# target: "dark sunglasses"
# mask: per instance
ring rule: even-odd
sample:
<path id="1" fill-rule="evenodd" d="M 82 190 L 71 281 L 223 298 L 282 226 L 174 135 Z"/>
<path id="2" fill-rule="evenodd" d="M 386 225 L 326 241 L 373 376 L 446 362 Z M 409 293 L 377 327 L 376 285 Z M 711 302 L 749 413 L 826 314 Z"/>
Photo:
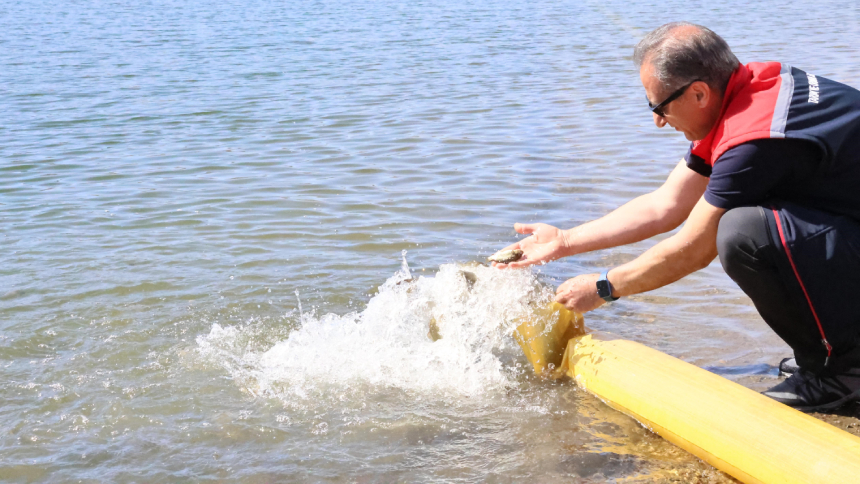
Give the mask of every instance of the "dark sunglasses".
<path id="1" fill-rule="evenodd" d="M 662 102 L 654 106 L 646 96 L 650 110 L 654 113 L 661 117 L 665 117 L 665 114 L 663 110 L 664 107 L 681 96 L 693 83 L 700 81 L 700 79 L 697 79 L 687 84 L 675 91 Z"/>

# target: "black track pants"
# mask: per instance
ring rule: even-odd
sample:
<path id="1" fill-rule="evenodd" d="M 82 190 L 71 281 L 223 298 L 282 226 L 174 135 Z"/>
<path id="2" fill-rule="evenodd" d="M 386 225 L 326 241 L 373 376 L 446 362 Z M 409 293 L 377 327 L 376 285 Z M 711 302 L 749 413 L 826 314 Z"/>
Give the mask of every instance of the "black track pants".
<path id="1" fill-rule="evenodd" d="M 806 370 L 833 374 L 842 372 L 849 368 L 860 368 L 860 224 L 850 218 L 807 208 L 787 202 L 775 201 L 764 206 L 742 207 L 729 210 L 721 219 L 718 231 L 717 244 L 721 262 L 726 272 L 752 300 L 763 319 L 794 351 L 798 364 Z"/>

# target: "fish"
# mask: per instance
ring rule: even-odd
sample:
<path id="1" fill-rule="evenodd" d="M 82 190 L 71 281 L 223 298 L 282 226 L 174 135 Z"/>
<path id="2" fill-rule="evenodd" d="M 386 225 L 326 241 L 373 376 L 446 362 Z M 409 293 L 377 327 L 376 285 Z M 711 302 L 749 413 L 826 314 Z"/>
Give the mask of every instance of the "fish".
<path id="1" fill-rule="evenodd" d="M 507 264 L 508 263 L 518 261 L 524 254 L 523 250 L 518 249 L 506 250 L 500 251 L 487 258 L 488 261 Z"/>
<path id="2" fill-rule="evenodd" d="M 427 335 L 429 339 L 435 342 L 442 338 L 438 321 L 442 319 L 440 315 L 439 320 L 432 316 L 428 324 L 428 331 Z M 477 275 L 473 272 L 464 270 L 460 270 L 459 273 L 465 280 L 467 287 L 467 291 L 471 292 L 478 279 Z M 464 267 L 470 267 L 474 265 L 481 265 L 478 263 L 468 263 L 461 266 Z"/>
<path id="3" fill-rule="evenodd" d="M 477 277 L 475 273 L 468 271 L 462 271 L 461 269 L 460 273 L 464 278 L 467 284 L 468 289 L 471 290 L 474 286 L 477 281 Z"/>
<path id="4" fill-rule="evenodd" d="M 441 333 L 440 335 L 438 324 L 436 318 L 431 318 L 429 322 L 428 328 L 428 332 L 427 336 L 434 342 L 442 338 Z"/>

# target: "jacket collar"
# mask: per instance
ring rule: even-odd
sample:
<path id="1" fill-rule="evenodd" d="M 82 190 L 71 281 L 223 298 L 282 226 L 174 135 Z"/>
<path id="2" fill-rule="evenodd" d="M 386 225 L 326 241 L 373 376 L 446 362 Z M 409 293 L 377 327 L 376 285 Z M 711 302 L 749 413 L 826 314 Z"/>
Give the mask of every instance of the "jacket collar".
<path id="1" fill-rule="evenodd" d="M 747 86 L 751 82 L 753 75 L 749 68 L 743 64 L 739 64 L 728 82 L 722 102 L 719 117 L 704 139 L 692 142 L 692 153 L 704 159 L 708 165 L 713 165 L 712 155 L 714 147 L 713 144 L 718 135 L 721 130 L 726 113 L 729 107 L 739 92 Z"/>

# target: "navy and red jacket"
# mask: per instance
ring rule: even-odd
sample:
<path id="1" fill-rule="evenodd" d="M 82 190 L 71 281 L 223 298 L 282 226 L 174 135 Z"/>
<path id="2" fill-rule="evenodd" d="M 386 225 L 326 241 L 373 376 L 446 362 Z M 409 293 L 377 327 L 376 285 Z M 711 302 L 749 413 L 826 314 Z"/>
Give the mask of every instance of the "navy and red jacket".
<path id="1" fill-rule="evenodd" d="M 821 158 L 814 173 L 802 182 L 820 206 L 809 208 L 822 209 L 837 215 L 846 215 L 860 222 L 860 91 L 843 84 L 817 76 L 778 62 L 740 64 L 728 83 L 717 123 L 703 140 L 693 142 L 687 164 L 701 174 L 709 176 L 713 167 L 728 150 L 750 141 L 768 139 L 793 139 L 810 141 L 820 148 Z M 827 254 L 815 254 L 810 261 L 808 255 L 796 260 L 792 253 L 795 237 L 815 221 L 790 219 L 775 206 L 771 207 L 783 251 L 815 321 L 827 352 L 826 367 L 833 350 L 826 337 L 824 327 L 834 322 L 820 318 L 812 299 L 821 302 L 821 284 L 832 282 L 828 275 L 819 273 L 815 258 Z M 824 252 L 835 252 L 829 248 Z"/>
<path id="2" fill-rule="evenodd" d="M 691 149 L 691 162 L 711 168 L 727 150 L 745 142 L 760 139 L 788 138 L 810 140 L 822 149 L 822 169 L 838 170 L 843 166 L 860 163 L 860 91 L 843 84 L 807 73 L 794 67 L 776 62 L 741 64 L 731 77 L 727 86 L 718 123 L 704 139 L 693 143 Z"/>

